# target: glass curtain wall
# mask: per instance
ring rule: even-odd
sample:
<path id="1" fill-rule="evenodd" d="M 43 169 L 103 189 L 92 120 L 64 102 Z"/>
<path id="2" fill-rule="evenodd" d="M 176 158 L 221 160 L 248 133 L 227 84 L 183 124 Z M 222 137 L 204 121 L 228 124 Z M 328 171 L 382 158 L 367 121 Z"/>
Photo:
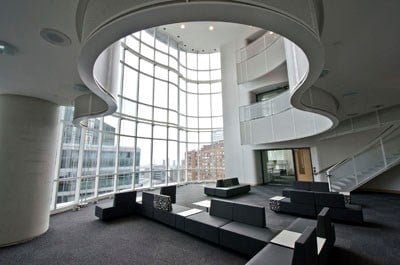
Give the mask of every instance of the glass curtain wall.
<path id="1" fill-rule="evenodd" d="M 148 188 L 177 183 L 203 181 L 224 178 L 224 156 L 220 53 L 190 53 L 181 49 L 178 42 L 157 28 L 134 33 L 120 41 L 121 53 L 120 59 L 121 81 L 118 96 L 118 110 L 114 115 L 103 118 L 90 120 L 88 128 L 82 129 L 73 127 L 72 122 L 73 109 L 69 107 L 64 108 L 61 117 L 63 131 L 60 148 L 59 170 L 54 182 L 52 209 L 58 208 L 122 190 Z"/>

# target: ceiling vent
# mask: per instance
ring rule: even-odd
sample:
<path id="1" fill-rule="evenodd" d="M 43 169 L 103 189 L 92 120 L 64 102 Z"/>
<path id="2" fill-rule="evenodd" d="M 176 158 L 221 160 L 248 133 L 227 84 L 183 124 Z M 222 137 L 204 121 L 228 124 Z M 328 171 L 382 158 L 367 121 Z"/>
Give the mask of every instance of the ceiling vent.
<path id="1" fill-rule="evenodd" d="M 48 28 L 45 28 L 40 31 L 40 33 L 41 37 L 48 42 L 54 45 L 59 46 L 67 46 L 71 45 L 71 39 L 65 34 L 57 30 Z"/>

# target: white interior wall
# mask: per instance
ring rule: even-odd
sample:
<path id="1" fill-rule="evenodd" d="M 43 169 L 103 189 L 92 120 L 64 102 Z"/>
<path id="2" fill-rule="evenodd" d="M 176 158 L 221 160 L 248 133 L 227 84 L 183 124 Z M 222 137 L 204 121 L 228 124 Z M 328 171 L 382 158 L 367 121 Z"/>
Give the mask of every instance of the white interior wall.
<path id="1" fill-rule="evenodd" d="M 367 183 L 360 188 L 362 189 L 378 191 L 389 192 L 400 193 L 400 165 L 398 165 L 378 176 Z"/>

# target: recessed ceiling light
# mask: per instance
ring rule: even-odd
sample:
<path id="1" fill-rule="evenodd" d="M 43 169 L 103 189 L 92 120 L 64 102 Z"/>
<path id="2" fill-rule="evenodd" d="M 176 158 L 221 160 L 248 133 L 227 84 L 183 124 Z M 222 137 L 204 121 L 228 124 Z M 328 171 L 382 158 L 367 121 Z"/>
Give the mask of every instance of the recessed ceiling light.
<path id="1" fill-rule="evenodd" d="M 329 74 L 330 71 L 327 69 L 323 69 L 320 74 L 319 78 L 322 78 Z"/>
<path id="2" fill-rule="evenodd" d="M 210 31 L 213 31 L 214 30 L 214 26 L 210 25 L 209 28 Z"/>
<path id="3" fill-rule="evenodd" d="M 0 41 L 0 54 L 13 55 L 14 55 L 17 49 L 12 45 L 6 42 L 2 41 Z"/>
<path id="4" fill-rule="evenodd" d="M 48 42 L 54 45 L 61 46 L 67 46 L 71 45 L 71 39 L 65 34 L 57 30 L 48 28 L 44 28 L 46 29 L 42 29 L 40 32 L 41 37 Z"/>
<path id="5" fill-rule="evenodd" d="M 181 24 L 180 27 L 181 29 L 185 29 L 185 24 Z"/>
<path id="6" fill-rule="evenodd" d="M 271 35 L 275 33 L 272 31 L 267 32 Z"/>

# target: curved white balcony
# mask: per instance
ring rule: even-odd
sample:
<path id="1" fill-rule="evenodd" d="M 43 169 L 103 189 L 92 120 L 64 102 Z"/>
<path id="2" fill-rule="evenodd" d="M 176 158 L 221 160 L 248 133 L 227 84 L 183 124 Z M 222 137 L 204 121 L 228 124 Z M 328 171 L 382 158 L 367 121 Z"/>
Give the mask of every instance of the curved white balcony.
<path id="1" fill-rule="evenodd" d="M 305 0 L 301 0 L 289 3 L 281 1 L 231 1 L 206 1 L 182 2 L 163 0 L 165 1 L 123 1 L 111 2 L 106 0 L 88 1 L 82 1 L 78 8 L 77 15 L 77 32 L 82 42 L 82 47 L 78 63 L 79 72 L 83 81 L 93 93 L 78 99 L 75 105 L 76 110 L 75 123 L 85 118 L 112 113 L 116 108 L 114 92 L 116 89 L 109 72 L 103 70 L 110 66 L 101 67 L 100 62 L 113 56 L 112 52 L 104 54 L 105 49 L 115 42 L 127 35 L 140 30 L 157 26 L 185 21 L 219 21 L 237 23 L 249 25 L 270 30 L 288 38 L 299 45 L 306 56 L 308 62 L 307 73 L 299 83 L 289 85 L 297 88 L 291 99 L 299 97 L 318 77 L 323 65 L 323 50 L 319 35 L 323 18 L 322 9 L 318 3 Z"/>
<path id="2" fill-rule="evenodd" d="M 252 44 L 240 50 L 239 54 L 243 56 L 239 58 L 238 69 L 238 73 L 242 72 L 242 65 L 245 65 L 246 72 L 257 72 L 257 74 L 238 75 L 238 83 L 252 81 L 262 76 L 267 74 L 275 68 L 261 66 L 266 65 L 276 65 L 277 59 L 269 61 L 271 57 L 266 55 L 274 53 L 286 62 L 289 84 L 289 90 L 267 101 L 255 103 L 255 104 L 240 107 L 241 138 L 242 144 L 261 144 L 292 140 L 316 135 L 324 132 L 337 125 L 338 121 L 336 115 L 338 104 L 335 98 L 324 90 L 314 87 L 310 87 L 311 83 L 309 75 L 310 67 L 307 55 L 295 44 L 289 40 L 282 37 L 278 39 L 268 46 L 258 44 L 261 43 L 266 43 L 265 39 L 271 36 L 264 35 Z M 284 46 L 283 52 L 277 52 L 277 45 Z M 252 60 L 261 56 L 261 61 L 256 64 Z M 255 54 L 256 49 L 259 53 Z"/>

